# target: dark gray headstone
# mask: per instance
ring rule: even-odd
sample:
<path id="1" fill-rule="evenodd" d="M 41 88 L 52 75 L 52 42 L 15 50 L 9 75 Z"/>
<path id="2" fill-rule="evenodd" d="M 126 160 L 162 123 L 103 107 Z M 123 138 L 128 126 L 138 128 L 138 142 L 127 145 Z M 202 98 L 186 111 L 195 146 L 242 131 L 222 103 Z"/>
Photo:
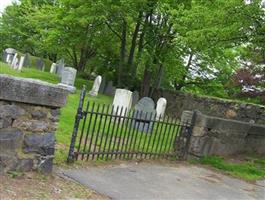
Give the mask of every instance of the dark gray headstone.
<path id="1" fill-rule="evenodd" d="M 30 57 L 29 53 L 26 53 L 25 55 L 24 64 L 23 62 L 23 67 L 30 67 Z"/>
<path id="2" fill-rule="evenodd" d="M 45 64 L 43 59 L 41 58 L 39 58 L 36 63 L 37 67 L 38 70 L 43 71 L 44 71 L 45 67 Z"/>
<path id="3" fill-rule="evenodd" d="M 107 82 L 105 77 L 102 77 L 102 79 L 101 84 L 99 89 L 99 93 L 103 94 L 105 90 L 106 86 L 106 84 Z"/>
<path id="4" fill-rule="evenodd" d="M 139 92 L 138 91 L 134 91 L 132 95 L 132 107 L 134 107 L 137 103 L 139 100 Z"/>
<path id="5" fill-rule="evenodd" d="M 61 59 L 57 61 L 56 64 L 56 75 L 57 73 L 60 78 L 61 76 L 65 66 L 64 59 Z"/>
<path id="6" fill-rule="evenodd" d="M 7 54 L 3 49 L 2 56 L 2 61 L 6 63 L 7 55 Z"/>
<path id="7" fill-rule="evenodd" d="M 136 118 L 135 122 L 134 120 L 134 128 L 138 129 L 138 131 L 145 132 L 147 133 L 152 131 L 153 127 L 153 121 L 150 121 L 155 119 L 155 115 L 156 111 L 155 108 L 155 104 L 153 100 L 151 98 L 147 97 L 143 97 L 135 106 L 135 111 L 134 118 Z"/>
<path id="8" fill-rule="evenodd" d="M 107 84 L 104 94 L 111 96 L 114 96 L 115 95 L 116 87 L 113 86 L 113 82 L 111 81 L 110 80 Z"/>

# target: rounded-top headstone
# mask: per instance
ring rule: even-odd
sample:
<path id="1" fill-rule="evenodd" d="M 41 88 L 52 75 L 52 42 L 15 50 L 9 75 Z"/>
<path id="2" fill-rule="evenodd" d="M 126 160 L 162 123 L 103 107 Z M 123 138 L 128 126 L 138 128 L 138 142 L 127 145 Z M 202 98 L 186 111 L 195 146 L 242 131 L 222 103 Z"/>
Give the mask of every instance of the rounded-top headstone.
<path id="1" fill-rule="evenodd" d="M 147 97 L 144 97 L 136 104 L 135 109 L 136 110 L 151 113 L 155 111 L 155 104 L 153 100 L 151 98 Z"/>
<path id="2" fill-rule="evenodd" d="M 8 54 L 16 54 L 18 52 L 14 49 L 12 48 L 9 48 L 5 49 L 5 52 Z"/>
<path id="3" fill-rule="evenodd" d="M 157 115 L 156 119 L 157 118 L 158 121 L 159 119 L 164 117 L 167 103 L 167 100 L 164 98 L 159 98 L 157 102 L 156 111 Z"/>

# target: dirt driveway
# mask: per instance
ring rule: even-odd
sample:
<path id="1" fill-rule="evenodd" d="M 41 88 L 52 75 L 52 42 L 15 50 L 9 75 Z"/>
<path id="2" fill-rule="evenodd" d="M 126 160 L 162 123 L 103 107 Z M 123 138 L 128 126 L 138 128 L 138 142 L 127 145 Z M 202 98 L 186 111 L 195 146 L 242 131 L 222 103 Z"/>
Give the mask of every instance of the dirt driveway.
<path id="1" fill-rule="evenodd" d="M 169 165 L 165 166 L 160 164 L 148 163 L 143 163 L 139 164 L 133 163 L 122 164 L 105 167 L 91 167 L 84 169 L 78 169 L 64 170 L 63 173 L 66 176 L 71 178 L 92 189 L 113 199 L 146 199 L 144 200 L 153 199 L 265 199 L 265 186 L 250 183 L 221 174 L 208 169 L 197 166 L 185 165 Z"/>

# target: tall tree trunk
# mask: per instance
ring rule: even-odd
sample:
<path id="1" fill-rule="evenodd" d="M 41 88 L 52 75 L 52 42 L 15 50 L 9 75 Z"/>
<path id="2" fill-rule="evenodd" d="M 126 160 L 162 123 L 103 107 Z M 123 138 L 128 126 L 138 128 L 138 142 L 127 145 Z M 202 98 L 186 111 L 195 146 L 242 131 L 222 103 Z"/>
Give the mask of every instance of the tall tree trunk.
<path id="1" fill-rule="evenodd" d="M 147 65 L 145 68 L 144 75 L 141 86 L 141 93 L 140 91 L 141 97 L 149 96 L 151 85 L 151 80 L 152 76 L 151 71 L 150 71 L 147 69 Z"/>
<path id="2" fill-rule="evenodd" d="M 123 70 L 126 53 L 126 45 L 127 29 L 127 22 L 124 20 L 123 19 L 122 28 L 121 42 L 120 53 L 120 58 L 118 72 L 118 86 L 121 87 L 122 85 Z"/>
<path id="3" fill-rule="evenodd" d="M 132 39 L 131 44 L 130 52 L 129 54 L 128 61 L 127 65 L 128 63 L 128 70 L 132 71 L 131 72 L 132 75 L 133 73 L 133 69 L 132 64 L 133 66 L 134 55 L 137 43 L 137 40 L 141 24 L 142 19 L 142 15 L 143 15 L 142 11 L 140 11 L 138 17 L 137 22 L 135 26 L 135 28 Z"/>

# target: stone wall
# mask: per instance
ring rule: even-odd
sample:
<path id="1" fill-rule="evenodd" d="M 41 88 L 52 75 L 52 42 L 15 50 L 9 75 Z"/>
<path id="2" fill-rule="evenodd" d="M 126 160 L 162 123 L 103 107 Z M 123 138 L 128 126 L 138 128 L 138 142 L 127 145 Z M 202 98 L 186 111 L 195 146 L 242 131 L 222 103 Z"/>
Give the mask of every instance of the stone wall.
<path id="1" fill-rule="evenodd" d="M 258 124 L 265 124 L 265 107 L 256 105 L 236 102 L 214 98 L 202 97 L 192 94 L 173 91 L 168 91 L 158 90 L 154 92 L 153 98 L 156 102 L 161 96 L 167 99 L 167 108 L 166 113 L 174 116 L 180 118 L 183 111 L 188 110 L 198 110 L 205 114 L 218 117 L 229 119 L 237 120 L 245 122 L 254 122 Z"/>
<path id="2" fill-rule="evenodd" d="M 47 83 L 34 80 L 16 78 L 4 75 L 0 75 L 0 172 L 15 171 L 23 171 L 38 170 L 45 173 L 51 173 L 55 147 L 55 135 L 60 113 L 60 109 L 66 102 L 67 92 L 61 88 Z"/>
<path id="3" fill-rule="evenodd" d="M 210 155 L 218 155 L 223 156 L 247 153 L 253 154 L 254 153 L 261 154 L 265 155 L 265 126 L 249 123 L 239 121 L 231 120 L 220 118 L 204 115 L 199 112 L 197 112 L 194 123 L 194 127 L 192 131 L 188 150 L 188 154 L 198 157 Z M 182 117 L 182 122 L 191 121 L 191 117 L 193 112 L 189 111 L 184 111 Z M 180 140 L 178 145 L 183 145 Z"/>

